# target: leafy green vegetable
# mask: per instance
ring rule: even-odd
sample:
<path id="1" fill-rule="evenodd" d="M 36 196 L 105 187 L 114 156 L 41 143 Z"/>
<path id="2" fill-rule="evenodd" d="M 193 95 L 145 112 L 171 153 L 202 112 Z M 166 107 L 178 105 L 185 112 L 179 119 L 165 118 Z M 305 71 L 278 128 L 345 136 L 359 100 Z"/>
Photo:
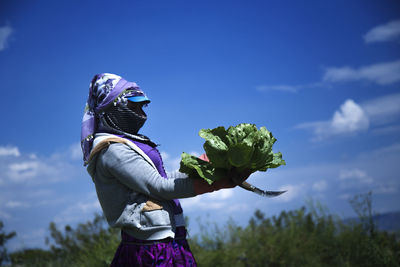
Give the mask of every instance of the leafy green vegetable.
<path id="1" fill-rule="evenodd" d="M 204 149 L 210 162 L 207 162 L 186 153 L 181 154 L 180 171 L 192 175 L 197 175 L 204 179 L 210 184 L 226 176 L 231 168 L 236 168 L 239 172 L 249 168 L 252 172 L 259 171 L 267 171 L 268 168 L 275 168 L 285 164 L 281 152 L 275 153 L 272 152 L 272 147 L 276 140 L 271 133 L 264 126 L 259 129 L 253 124 L 242 123 L 236 126 L 230 126 L 227 130 L 222 126 L 212 129 L 201 129 L 199 135 L 205 139 Z"/>

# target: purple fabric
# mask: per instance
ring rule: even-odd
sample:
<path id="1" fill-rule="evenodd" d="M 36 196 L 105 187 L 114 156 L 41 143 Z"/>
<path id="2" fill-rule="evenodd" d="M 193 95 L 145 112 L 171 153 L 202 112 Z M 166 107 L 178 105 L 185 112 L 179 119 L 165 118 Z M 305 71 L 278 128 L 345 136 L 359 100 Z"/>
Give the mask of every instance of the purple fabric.
<path id="1" fill-rule="evenodd" d="M 129 83 L 127 81 L 121 78 L 112 90 L 105 96 L 104 100 L 98 102 L 98 103 L 94 109 L 96 113 L 101 111 L 117 98 L 122 92 L 124 89 L 129 88 L 125 86 Z"/>
<path id="2" fill-rule="evenodd" d="M 94 135 L 97 131 L 98 123 L 98 117 L 105 108 L 113 102 L 119 104 L 123 99 L 125 100 L 130 97 L 141 95 L 145 96 L 144 92 L 139 87 L 136 83 L 127 81 L 115 74 L 104 73 L 95 75 L 89 87 L 89 94 L 85 109 L 84 115 L 82 120 L 81 133 L 81 146 L 83 154 L 83 158 L 86 165 L 93 143 Z"/>
<path id="3" fill-rule="evenodd" d="M 159 152 L 156 148 L 149 145 L 137 141 L 131 140 L 133 142 L 150 158 L 156 167 L 159 173 L 162 177 L 167 178 L 167 175 L 165 170 L 163 164 L 162 158 Z M 174 214 L 178 214 L 183 212 L 179 200 L 175 199 L 173 200 L 175 205 L 173 205 L 174 209 Z"/>
<path id="4" fill-rule="evenodd" d="M 197 266 L 196 262 L 186 239 L 182 238 L 168 239 L 157 242 L 152 241 L 154 244 L 149 244 L 145 241 L 134 238 L 123 232 L 121 232 L 121 243 L 118 248 L 110 267 L 153 266 L 165 267 L 168 266 L 184 267 Z M 177 234 L 181 236 L 186 236 L 186 231 L 182 228 L 177 228 Z M 178 229 L 180 229 L 180 233 L 178 233 Z"/>

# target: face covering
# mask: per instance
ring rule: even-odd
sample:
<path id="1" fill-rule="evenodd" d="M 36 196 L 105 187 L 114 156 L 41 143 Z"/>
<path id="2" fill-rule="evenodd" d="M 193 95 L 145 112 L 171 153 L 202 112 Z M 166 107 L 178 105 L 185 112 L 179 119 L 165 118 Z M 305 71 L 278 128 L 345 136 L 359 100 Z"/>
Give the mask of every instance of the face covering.
<path id="1" fill-rule="evenodd" d="M 102 114 L 100 116 L 100 120 L 103 126 L 107 129 L 112 130 L 117 133 L 121 134 L 125 134 L 129 136 L 133 135 L 137 135 L 139 131 L 147 120 L 147 116 L 145 115 L 139 114 L 128 108 L 126 103 L 122 102 L 114 106 L 113 105 L 109 108 Z"/>

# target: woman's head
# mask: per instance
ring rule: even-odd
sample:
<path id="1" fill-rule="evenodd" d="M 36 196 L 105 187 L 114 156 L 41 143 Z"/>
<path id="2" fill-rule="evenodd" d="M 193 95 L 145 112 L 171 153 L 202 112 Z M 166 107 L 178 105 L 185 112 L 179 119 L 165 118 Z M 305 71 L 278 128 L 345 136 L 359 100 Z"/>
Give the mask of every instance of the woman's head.
<path id="1" fill-rule="evenodd" d="M 127 81 L 121 77 L 114 74 L 105 73 L 95 75 L 90 85 L 88 98 L 82 123 L 81 136 L 81 144 L 85 162 L 91 150 L 94 134 L 98 132 L 104 132 L 120 134 L 129 136 L 136 135 L 145 122 L 147 117 L 142 108 L 143 106 L 148 104 L 150 101 L 136 83 Z"/>

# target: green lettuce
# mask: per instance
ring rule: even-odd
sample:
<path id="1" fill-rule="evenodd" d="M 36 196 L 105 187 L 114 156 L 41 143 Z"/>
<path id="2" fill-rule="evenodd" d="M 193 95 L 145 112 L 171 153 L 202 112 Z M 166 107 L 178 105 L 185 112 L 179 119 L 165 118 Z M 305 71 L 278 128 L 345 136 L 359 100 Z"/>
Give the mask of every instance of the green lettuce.
<path id="1" fill-rule="evenodd" d="M 181 158 L 180 167 L 179 171 L 186 173 L 190 176 L 199 176 L 204 179 L 210 184 L 222 178 L 226 177 L 229 171 L 234 167 L 239 172 L 249 168 L 252 172 L 259 171 L 266 171 L 270 168 L 276 168 L 282 165 L 286 165 L 280 152 L 276 153 L 272 153 L 272 147 L 276 140 L 271 133 L 264 127 L 257 128 L 254 124 L 249 124 L 243 123 L 236 126 L 230 126 L 227 130 L 222 126 L 212 129 L 200 129 L 199 134 L 205 141 L 203 147 L 210 162 L 204 161 L 195 156 L 183 152 Z"/>

